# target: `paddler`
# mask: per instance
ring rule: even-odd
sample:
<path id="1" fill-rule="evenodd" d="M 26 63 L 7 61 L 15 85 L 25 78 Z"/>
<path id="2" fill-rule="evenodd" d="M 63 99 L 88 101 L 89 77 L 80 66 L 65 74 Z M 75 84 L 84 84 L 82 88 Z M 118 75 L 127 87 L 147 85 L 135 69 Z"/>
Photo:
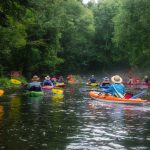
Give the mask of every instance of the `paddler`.
<path id="1" fill-rule="evenodd" d="M 90 83 L 96 83 L 96 79 L 94 75 L 92 75 L 88 80 L 90 85 Z"/>
<path id="2" fill-rule="evenodd" d="M 36 75 L 34 75 L 31 80 L 33 81 L 31 82 L 27 85 L 27 89 L 30 91 L 41 91 L 41 82 L 39 82 L 40 78 Z"/>
<path id="3" fill-rule="evenodd" d="M 63 76 L 60 76 L 58 80 L 59 84 L 60 83 L 64 82 L 64 80 Z"/>
<path id="4" fill-rule="evenodd" d="M 109 86 L 110 84 L 110 79 L 108 77 L 104 77 L 102 82 L 101 85 L 102 86 Z"/>
<path id="5" fill-rule="evenodd" d="M 117 96 L 118 98 L 118 93 L 122 95 L 125 95 L 126 91 L 125 87 L 122 83 L 123 80 L 122 79 L 119 75 L 116 75 L 112 77 L 111 80 L 113 82 L 108 89 L 103 90 L 103 92 L 108 93 L 109 93 L 114 96 Z"/>
<path id="6" fill-rule="evenodd" d="M 51 79 L 52 83 L 55 85 L 57 80 L 56 76 L 53 76 Z"/>
<path id="7" fill-rule="evenodd" d="M 145 75 L 143 81 L 144 79 L 144 83 L 149 83 L 149 79 L 147 75 Z"/>
<path id="8" fill-rule="evenodd" d="M 44 81 L 43 82 L 43 86 L 53 86 L 53 84 L 51 80 L 49 79 L 51 79 L 50 76 L 46 76 Z"/>

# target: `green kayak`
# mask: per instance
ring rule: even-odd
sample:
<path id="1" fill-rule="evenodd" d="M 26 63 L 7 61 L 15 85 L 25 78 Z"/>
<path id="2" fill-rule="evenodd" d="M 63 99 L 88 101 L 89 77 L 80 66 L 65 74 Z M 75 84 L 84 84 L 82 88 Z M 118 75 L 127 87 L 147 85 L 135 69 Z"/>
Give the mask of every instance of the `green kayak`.
<path id="1" fill-rule="evenodd" d="M 28 96 L 33 97 L 43 96 L 44 94 L 44 92 L 42 91 L 29 91 L 25 94 Z"/>

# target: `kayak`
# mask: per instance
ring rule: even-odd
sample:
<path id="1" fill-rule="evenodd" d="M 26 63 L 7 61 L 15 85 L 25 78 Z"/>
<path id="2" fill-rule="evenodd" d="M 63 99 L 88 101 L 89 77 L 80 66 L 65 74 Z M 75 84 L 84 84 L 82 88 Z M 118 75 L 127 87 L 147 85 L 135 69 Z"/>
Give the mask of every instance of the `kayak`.
<path id="1" fill-rule="evenodd" d="M 35 97 L 44 96 L 44 92 L 42 91 L 29 91 L 25 94 L 30 97 Z"/>
<path id="2" fill-rule="evenodd" d="M 4 94 L 4 90 L 1 89 L 0 92 L 0 96 L 3 96 Z"/>
<path id="3" fill-rule="evenodd" d="M 20 85 L 21 83 L 21 81 L 16 79 L 11 79 L 10 82 L 14 84 Z"/>
<path id="4" fill-rule="evenodd" d="M 63 92 L 63 89 L 54 89 L 54 88 L 50 91 L 54 94 L 60 94 L 58 95 L 63 94 L 64 90 Z"/>
<path id="5" fill-rule="evenodd" d="M 48 90 L 48 91 L 52 89 L 53 87 L 54 86 L 50 86 L 46 85 L 47 86 L 43 86 L 42 89 L 43 90 Z"/>
<path id="6" fill-rule="evenodd" d="M 62 83 L 56 83 L 55 86 L 58 87 L 63 87 L 61 88 L 65 87 L 65 85 L 63 81 Z"/>
<path id="7" fill-rule="evenodd" d="M 135 83 L 137 84 L 133 83 L 133 84 L 128 83 L 124 83 L 124 85 L 129 86 L 148 86 L 149 88 L 150 84 L 150 83 Z"/>
<path id="8" fill-rule="evenodd" d="M 64 97 L 64 95 L 52 95 L 51 99 L 54 101 L 58 101 L 63 99 Z"/>
<path id="9" fill-rule="evenodd" d="M 87 83 L 88 86 L 98 86 L 98 84 L 96 83 Z"/>
<path id="10" fill-rule="evenodd" d="M 140 104 L 148 102 L 147 100 L 143 100 L 139 98 L 133 99 L 129 99 L 116 97 L 111 95 L 106 95 L 103 93 L 99 94 L 99 92 L 92 91 L 90 92 L 89 93 L 90 97 L 91 97 L 97 100 L 108 102 L 122 103 L 125 104 Z"/>

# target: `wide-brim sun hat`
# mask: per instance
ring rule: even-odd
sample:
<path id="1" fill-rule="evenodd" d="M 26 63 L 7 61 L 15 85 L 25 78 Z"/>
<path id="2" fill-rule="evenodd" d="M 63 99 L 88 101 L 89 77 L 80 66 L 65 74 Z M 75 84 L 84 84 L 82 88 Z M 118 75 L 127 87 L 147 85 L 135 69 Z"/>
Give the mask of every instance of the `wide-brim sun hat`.
<path id="1" fill-rule="evenodd" d="M 122 83 L 123 79 L 118 75 L 116 75 L 111 78 L 111 79 L 113 83 Z"/>
<path id="2" fill-rule="evenodd" d="M 31 80 L 34 81 L 38 81 L 40 78 L 36 75 L 34 75 Z"/>

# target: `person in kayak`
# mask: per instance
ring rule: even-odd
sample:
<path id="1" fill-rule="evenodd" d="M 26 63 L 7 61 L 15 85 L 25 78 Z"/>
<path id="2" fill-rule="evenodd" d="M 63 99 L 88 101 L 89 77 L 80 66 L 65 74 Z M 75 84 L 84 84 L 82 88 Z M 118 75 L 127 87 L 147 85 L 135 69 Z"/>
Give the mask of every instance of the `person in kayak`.
<path id="1" fill-rule="evenodd" d="M 127 80 L 127 84 L 134 84 L 134 80 L 130 75 L 128 82 Z"/>
<path id="2" fill-rule="evenodd" d="M 122 83 L 123 80 L 122 79 L 119 75 L 116 75 L 112 77 L 111 80 L 113 83 L 113 85 L 112 83 L 108 89 L 104 89 L 103 92 L 105 93 L 109 93 L 114 96 L 117 96 L 118 98 L 119 94 L 121 95 L 125 95 L 126 91 L 125 87 Z"/>
<path id="3" fill-rule="evenodd" d="M 96 79 L 94 75 L 92 75 L 88 80 L 90 85 L 90 83 L 96 83 Z"/>
<path id="4" fill-rule="evenodd" d="M 102 82 L 101 85 L 102 86 L 109 86 L 110 84 L 110 79 L 108 77 L 104 77 Z"/>
<path id="5" fill-rule="evenodd" d="M 149 83 L 149 79 L 147 75 L 145 75 L 144 80 L 143 78 L 144 83 Z"/>
<path id="6" fill-rule="evenodd" d="M 54 75 L 51 79 L 52 82 L 55 86 L 57 79 Z"/>
<path id="7" fill-rule="evenodd" d="M 58 80 L 59 84 L 60 83 L 64 82 L 64 80 L 63 76 L 60 76 Z"/>
<path id="8" fill-rule="evenodd" d="M 30 91 L 41 91 L 41 82 L 39 82 L 40 78 L 36 75 L 34 75 L 31 80 L 33 81 L 31 82 L 27 85 L 27 89 Z"/>
<path id="9" fill-rule="evenodd" d="M 43 82 L 43 86 L 53 86 L 53 85 L 52 81 L 51 81 L 49 76 L 46 76 L 44 81 Z"/>

